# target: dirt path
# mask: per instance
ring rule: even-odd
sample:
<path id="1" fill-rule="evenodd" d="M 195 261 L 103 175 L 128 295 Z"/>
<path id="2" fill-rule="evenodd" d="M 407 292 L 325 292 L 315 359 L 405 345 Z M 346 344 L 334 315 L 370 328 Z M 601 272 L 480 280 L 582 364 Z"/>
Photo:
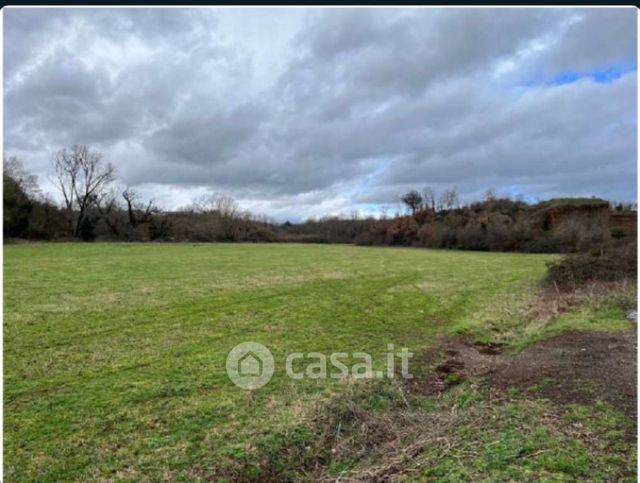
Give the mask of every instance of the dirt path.
<path id="1" fill-rule="evenodd" d="M 435 371 L 425 378 L 412 379 L 408 384 L 410 390 L 424 394 L 438 394 L 465 379 L 477 380 L 492 393 L 514 390 L 536 397 L 542 397 L 560 403 L 588 403 L 603 400 L 617 407 L 635 419 L 637 394 L 637 336 L 635 330 L 614 333 L 592 332 L 573 332 L 554 337 L 535 344 L 515 356 L 503 352 L 502 347 L 497 345 L 478 345 L 461 338 L 448 339 L 436 348 L 432 348 L 423 354 L 423 363 L 435 365 Z"/>

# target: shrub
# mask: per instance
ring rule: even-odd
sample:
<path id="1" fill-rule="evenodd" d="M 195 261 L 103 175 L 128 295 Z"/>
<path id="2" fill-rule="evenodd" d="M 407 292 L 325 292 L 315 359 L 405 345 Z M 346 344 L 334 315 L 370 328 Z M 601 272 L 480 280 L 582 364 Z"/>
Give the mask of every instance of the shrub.
<path id="1" fill-rule="evenodd" d="M 456 242 L 456 234 L 455 229 L 442 224 L 437 223 L 435 224 L 427 224 L 422 226 L 419 230 L 417 235 L 419 244 L 429 248 L 451 248 L 455 246 Z"/>
<path id="2" fill-rule="evenodd" d="M 412 245 L 417 235 L 419 227 L 416 221 L 411 217 L 403 217 L 395 220 L 388 226 L 386 235 L 388 243 L 392 245 Z"/>
<path id="3" fill-rule="evenodd" d="M 570 254 L 557 261 L 547 263 L 548 269 L 545 280 L 546 284 L 554 284 L 560 288 L 573 287 L 590 282 L 606 282 L 627 279 L 635 279 L 637 275 L 637 241 L 621 244 L 612 244 L 602 245 L 599 251 L 595 249 L 588 253 Z"/>
<path id="4" fill-rule="evenodd" d="M 354 243 L 357 245 L 365 246 L 369 246 L 374 245 L 374 238 L 371 232 L 369 230 L 368 232 L 364 232 L 359 234 L 355 237 Z"/>
<path id="5" fill-rule="evenodd" d="M 457 229 L 456 234 L 458 248 L 470 250 L 487 250 L 487 234 L 485 229 L 479 224 L 475 222 L 471 222 L 465 226 Z"/>
<path id="6" fill-rule="evenodd" d="M 620 228 L 615 227 L 617 228 L 612 228 L 611 232 L 611 236 L 616 239 L 618 239 L 623 238 L 625 234 L 623 230 Z"/>
<path id="7" fill-rule="evenodd" d="M 435 225 L 426 224 L 421 226 L 418 232 L 418 242 L 422 245 L 426 247 L 434 247 L 433 241 L 435 232 Z"/>
<path id="8" fill-rule="evenodd" d="M 94 234 L 95 226 L 92 220 L 86 215 L 81 218 L 79 226 L 79 234 L 80 238 L 84 241 L 94 241 L 95 237 L 95 232 Z"/>

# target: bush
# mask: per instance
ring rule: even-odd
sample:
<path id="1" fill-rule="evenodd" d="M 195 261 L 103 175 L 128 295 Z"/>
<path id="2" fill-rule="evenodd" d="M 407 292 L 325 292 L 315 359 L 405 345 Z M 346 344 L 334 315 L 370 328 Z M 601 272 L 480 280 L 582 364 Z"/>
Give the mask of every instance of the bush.
<path id="1" fill-rule="evenodd" d="M 418 239 L 418 244 L 430 248 L 458 248 L 457 241 L 456 229 L 443 224 L 436 223 L 422 226 L 419 230 L 417 235 Z"/>
<path id="2" fill-rule="evenodd" d="M 406 217 L 402 218 L 399 218 L 395 220 L 388 226 L 386 234 L 387 242 L 391 245 L 412 245 L 417 236 L 419 227 L 416 221 L 411 217 Z"/>
<path id="3" fill-rule="evenodd" d="M 365 246 L 369 246 L 374 245 L 375 241 L 374 237 L 370 231 L 366 232 L 364 232 L 359 234 L 355 237 L 354 242 L 356 245 Z"/>
<path id="4" fill-rule="evenodd" d="M 472 222 L 458 229 L 456 233 L 457 245 L 459 248 L 467 250 L 487 250 L 487 234 L 485 229 L 480 224 Z"/>
<path id="5" fill-rule="evenodd" d="M 95 226 L 90 217 L 85 215 L 81 219 L 79 226 L 79 234 L 80 238 L 84 241 L 94 241 L 95 237 L 94 229 L 95 231 Z"/>
<path id="6" fill-rule="evenodd" d="M 545 279 L 546 284 L 553 284 L 560 288 L 574 287 L 589 282 L 606 282 L 627 279 L 635 279 L 637 275 L 637 241 L 623 244 L 614 244 L 602 245 L 599 250 L 594 249 L 588 253 L 580 253 L 568 255 L 559 260 L 547 263 L 548 269 Z"/>
<path id="7" fill-rule="evenodd" d="M 617 239 L 623 238 L 625 234 L 623 230 L 619 228 L 612 228 L 611 233 L 611 237 Z"/>
<path id="8" fill-rule="evenodd" d="M 419 243 L 426 247 L 435 248 L 440 248 L 440 239 L 437 225 L 433 224 L 425 224 L 419 229 L 418 233 L 418 237 Z"/>

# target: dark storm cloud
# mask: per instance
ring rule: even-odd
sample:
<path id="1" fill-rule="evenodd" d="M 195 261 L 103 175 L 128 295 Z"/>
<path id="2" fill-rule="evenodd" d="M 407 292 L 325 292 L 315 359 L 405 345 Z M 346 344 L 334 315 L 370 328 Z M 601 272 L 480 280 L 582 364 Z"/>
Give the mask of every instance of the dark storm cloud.
<path id="1" fill-rule="evenodd" d="M 5 152 L 21 156 L 29 169 L 46 178 L 51 152 L 64 145 L 83 142 L 102 150 L 118 169 L 120 179 L 174 208 L 204 190 L 221 190 L 241 200 L 244 206 L 280 217 L 321 214 L 393 203 L 403 190 L 431 185 L 439 189 L 455 185 L 467 199 L 479 195 L 489 187 L 534 198 L 574 194 L 636 199 L 636 11 L 629 9 L 349 9 L 279 10 L 275 11 L 184 9 L 9 9 L 4 12 Z"/>

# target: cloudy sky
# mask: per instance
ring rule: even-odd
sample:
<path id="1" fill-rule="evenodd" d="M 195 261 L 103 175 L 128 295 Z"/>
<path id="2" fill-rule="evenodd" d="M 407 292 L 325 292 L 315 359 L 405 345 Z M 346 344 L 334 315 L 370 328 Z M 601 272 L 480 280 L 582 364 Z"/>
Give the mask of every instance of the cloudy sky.
<path id="1" fill-rule="evenodd" d="M 4 154 L 17 155 L 38 178 L 43 190 L 54 194 L 50 166 L 52 153 L 64 146 L 83 143 L 100 151 L 116 166 L 119 184 L 129 185 L 169 210 L 186 205 L 195 197 L 211 192 L 229 194 L 247 209 L 282 220 L 349 212 L 375 213 L 383 205 L 395 206 L 399 194 L 411 188 L 457 186 L 463 201 L 480 197 L 488 188 L 530 200 L 555 196 L 595 195 L 620 200 L 636 200 L 637 30 L 636 9 L 4 9 Z"/>

